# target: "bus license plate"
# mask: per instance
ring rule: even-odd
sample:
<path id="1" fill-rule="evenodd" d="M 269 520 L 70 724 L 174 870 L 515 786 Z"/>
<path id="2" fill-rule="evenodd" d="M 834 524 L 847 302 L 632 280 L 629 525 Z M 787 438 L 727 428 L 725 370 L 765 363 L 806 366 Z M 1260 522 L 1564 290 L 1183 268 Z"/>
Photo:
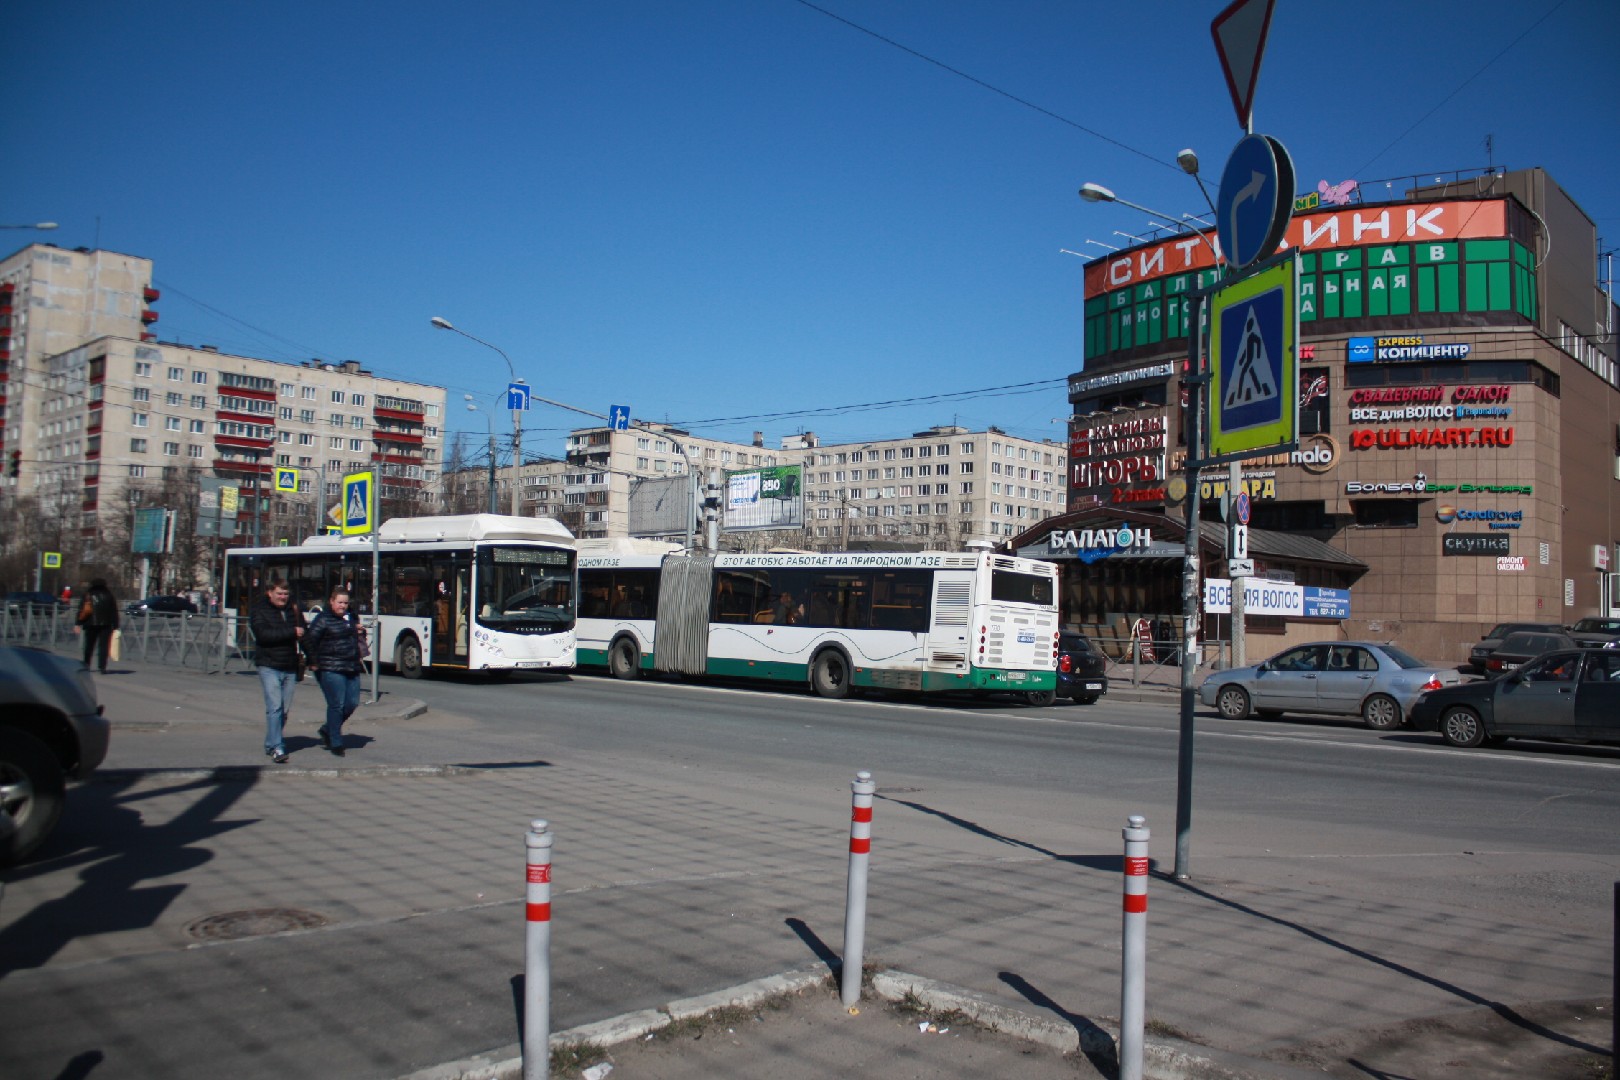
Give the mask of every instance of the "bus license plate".
<path id="1" fill-rule="evenodd" d="M 549 666 L 548 662 L 542 661 L 519 661 L 514 665 L 518 668 L 539 668 Z"/>
<path id="2" fill-rule="evenodd" d="M 1018 632 L 1017 639 L 1018 643 L 1023 644 L 1034 644 L 1036 640 L 1035 633 L 1031 630 L 1022 630 Z"/>
<path id="3" fill-rule="evenodd" d="M 1027 673 L 1020 671 L 1008 672 L 1007 679 L 1012 682 L 1026 681 Z"/>

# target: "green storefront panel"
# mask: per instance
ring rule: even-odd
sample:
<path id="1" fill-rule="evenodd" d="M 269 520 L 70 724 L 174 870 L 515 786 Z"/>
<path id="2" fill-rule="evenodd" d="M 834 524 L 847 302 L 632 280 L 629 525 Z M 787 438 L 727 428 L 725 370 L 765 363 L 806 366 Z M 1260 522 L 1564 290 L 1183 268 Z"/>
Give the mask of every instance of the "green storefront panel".
<path id="1" fill-rule="evenodd" d="M 1359 318 L 1364 316 L 1365 310 L 1364 276 L 1360 271 L 1344 273 L 1341 285 L 1342 293 L 1341 308 L 1344 318 Z"/>
<path id="2" fill-rule="evenodd" d="M 1368 314 L 1373 317 L 1381 317 L 1389 315 L 1389 279 L 1391 272 L 1386 269 L 1369 269 L 1366 276 L 1368 293 L 1367 300 Z"/>
<path id="3" fill-rule="evenodd" d="M 1489 309 L 1488 283 L 1489 264 L 1482 262 L 1470 262 L 1464 266 L 1466 308 L 1470 311 L 1484 311 Z"/>
<path id="4" fill-rule="evenodd" d="M 1453 241 L 1420 244 L 1415 246 L 1414 253 L 1415 261 L 1419 266 L 1443 263 L 1456 263 L 1458 256 L 1457 243 Z"/>
<path id="5" fill-rule="evenodd" d="M 1389 304 L 1388 315 L 1410 315 L 1413 310 L 1413 272 L 1408 269 L 1389 270 L 1388 287 Z"/>
<path id="6" fill-rule="evenodd" d="M 1335 273 L 1323 273 L 1319 279 L 1321 286 L 1321 317 L 1325 319 L 1333 319 L 1342 317 L 1341 301 L 1342 275 Z"/>
<path id="7" fill-rule="evenodd" d="M 1438 310 L 1442 312 L 1459 312 L 1461 308 L 1460 267 L 1454 265 L 1441 265 L 1435 268 L 1437 281 L 1438 303 Z"/>
<path id="8" fill-rule="evenodd" d="M 1374 268 L 1405 267 L 1410 265 L 1411 258 L 1409 246 L 1404 245 L 1392 245 L 1367 248 L 1367 266 Z"/>
<path id="9" fill-rule="evenodd" d="M 1488 264 L 1489 278 L 1489 309 L 1495 311 L 1512 311 L 1512 303 L 1510 280 L 1510 265 L 1505 259 Z"/>
<path id="10" fill-rule="evenodd" d="M 1360 249 L 1343 249 L 1323 252 L 1320 256 L 1322 269 L 1326 271 L 1343 271 L 1361 267 L 1363 254 Z"/>
<path id="11" fill-rule="evenodd" d="M 1302 275 L 1300 281 L 1300 321 L 1314 321 L 1320 317 L 1318 309 L 1318 283 L 1316 277 Z"/>
<path id="12" fill-rule="evenodd" d="M 1417 297 L 1417 311 L 1422 312 L 1431 312 L 1435 310 L 1435 270 L 1431 267 L 1423 266 L 1416 269 Z"/>
<path id="13" fill-rule="evenodd" d="M 1469 240 L 1464 245 L 1464 254 L 1466 259 L 1471 262 L 1477 261 L 1484 262 L 1509 259 L 1509 240 L 1503 239 L 1495 240 Z"/>
<path id="14" fill-rule="evenodd" d="M 1106 296 L 1097 296 L 1086 300 L 1084 309 L 1086 317 L 1090 317 L 1103 314 L 1108 310 L 1108 301 Z"/>

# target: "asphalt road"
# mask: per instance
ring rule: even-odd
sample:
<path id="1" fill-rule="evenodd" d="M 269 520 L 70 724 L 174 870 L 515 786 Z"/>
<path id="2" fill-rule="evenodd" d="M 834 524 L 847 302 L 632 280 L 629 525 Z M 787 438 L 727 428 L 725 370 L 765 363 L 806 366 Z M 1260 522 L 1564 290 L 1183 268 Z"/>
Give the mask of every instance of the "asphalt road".
<path id="1" fill-rule="evenodd" d="M 1129 813 L 1148 816 L 1159 870 L 1173 860 L 1176 759 L 1175 700 L 1030 709 L 1013 703 L 827 702 L 794 691 L 582 678 L 384 682 L 430 703 L 428 715 L 382 727 L 356 723 L 357 745 L 334 775 L 305 769 L 333 763 L 311 748 L 314 708 L 302 703 L 292 768 L 230 783 L 117 770 L 262 762 L 252 710 L 224 693 L 217 718 L 116 729 L 108 780 L 79 788 L 60 833 L 37 862 L 9 873 L 0 913 L 0 1074 L 8 1076 L 392 1076 L 513 1042 L 521 974 L 521 839 L 528 818 L 547 816 L 556 832 L 553 1027 L 558 1029 L 827 959 L 840 947 L 850 777 L 867 768 L 878 781 L 868 958 L 1075 1018 L 1116 1012 L 1120 828 Z M 1610 903 L 1620 825 L 1620 752 L 1567 746 L 1455 752 L 1428 735 L 1374 733 L 1338 721 L 1231 722 L 1200 716 L 1190 882 L 1153 881 L 1149 1015 L 1185 1034 L 1244 1053 L 1273 1052 L 1302 1037 L 1468 1006 L 1607 995 Z M 199 941 L 199 921 L 241 911 L 308 913 L 304 927 L 240 940 Z M 448 775 L 412 775 L 409 765 L 469 765 Z"/>

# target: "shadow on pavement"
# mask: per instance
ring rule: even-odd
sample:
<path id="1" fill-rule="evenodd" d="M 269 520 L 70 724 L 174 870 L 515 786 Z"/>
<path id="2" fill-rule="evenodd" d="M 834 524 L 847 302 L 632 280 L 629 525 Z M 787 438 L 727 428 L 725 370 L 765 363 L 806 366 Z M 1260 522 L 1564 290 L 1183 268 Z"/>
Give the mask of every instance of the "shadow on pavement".
<path id="1" fill-rule="evenodd" d="M 142 886 L 143 881 L 190 871 L 214 859 L 214 852 L 197 844 L 254 822 L 247 819 L 226 823 L 218 820 L 248 788 L 244 785 L 218 785 L 204 781 L 132 794 L 129 780 L 121 784 L 85 785 L 75 788 L 60 827 L 35 862 L 9 871 L 6 880 L 16 881 L 82 864 L 78 884 L 67 894 L 39 905 L 0 931 L 0 974 L 43 965 L 76 937 L 150 927 L 186 885 Z M 196 790 L 203 794 L 176 818 L 160 825 L 147 826 L 136 804 L 143 799 Z M 62 850 L 80 840 L 77 850 Z"/>
<path id="2" fill-rule="evenodd" d="M 1049 1011 L 1076 1028 L 1081 1052 L 1106 1078 L 1114 1078 L 1118 1072 L 1117 1049 L 1111 1035 L 1099 1027 L 1088 1017 L 1070 1011 L 1016 973 L 1002 971 L 997 974 L 1001 981 L 1036 1006 Z"/>

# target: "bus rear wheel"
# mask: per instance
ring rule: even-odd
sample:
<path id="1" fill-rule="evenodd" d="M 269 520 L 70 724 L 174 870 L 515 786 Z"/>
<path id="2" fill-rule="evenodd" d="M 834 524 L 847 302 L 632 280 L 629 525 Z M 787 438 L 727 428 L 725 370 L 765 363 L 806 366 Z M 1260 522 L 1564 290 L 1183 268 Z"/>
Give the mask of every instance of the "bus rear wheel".
<path id="1" fill-rule="evenodd" d="M 811 675 L 812 688 L 817 695 L 825 698 L 838 699 L 847 697 L 850 692 L 849 665 L 846 657 L 835 649 L 827 649 L 817 656 L 812 664 Z"/>
<path id="2" fill-rule="evenodd" d="M 408 679 L 420 679 L 423 673 L 422 652 L 420 643 L 414 635 L 407 635 L 396 644 L 395 667 L 397 674 Z"/>
<path id="3" fill-rule="evenodd" d="M 620 638 L 611 645 L 608 658 L 610 673 L 616 678 L 624 680 L 634 680 L 640 676 L 640 662 L 639 651 L 634 642 L 627 638 Z"/>

